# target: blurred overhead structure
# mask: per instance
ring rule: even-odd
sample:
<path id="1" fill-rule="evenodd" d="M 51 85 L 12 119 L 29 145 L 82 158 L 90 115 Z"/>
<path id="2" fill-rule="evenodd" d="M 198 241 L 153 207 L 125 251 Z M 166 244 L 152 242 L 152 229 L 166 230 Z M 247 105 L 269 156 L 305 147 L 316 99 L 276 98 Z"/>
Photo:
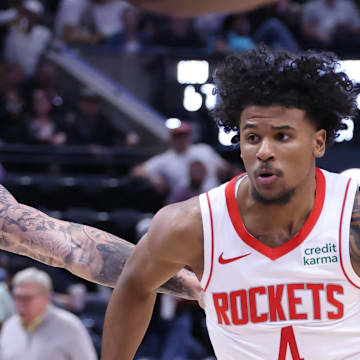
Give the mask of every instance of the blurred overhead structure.
<path id="1" fill-rule="evenodd" d="M 167 142 L 168 134 L 165 124 L 165 118 L 119 83 L 115 81 L 98 68 L 94 66 L 71 50 L 58 51 L 50 50 L 46 55 L 48 59 L 55 63 L 59 68 L 63 72 L 70 76 L 77 84 L 78 89 L 85 86 L 90 88 L 107 104 L 106 110 L 112 119 L 116 119 L 114 125 L 125 131 L 132 130 L 137 132 L 141 139 L 141 145 L 145 146 L 149 145 L 158 147 L 160 149 L 165 147 Z"/>

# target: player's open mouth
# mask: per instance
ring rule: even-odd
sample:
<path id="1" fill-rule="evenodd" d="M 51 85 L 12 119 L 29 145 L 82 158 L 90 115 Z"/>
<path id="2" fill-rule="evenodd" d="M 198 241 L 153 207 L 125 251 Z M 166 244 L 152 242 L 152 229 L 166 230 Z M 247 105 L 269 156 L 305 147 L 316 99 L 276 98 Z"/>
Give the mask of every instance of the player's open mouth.
<path id="1" fill-rule="evenodd" d="M 259 183 L 266 185 L 273 183 L 278 177 L 278 176 L 272 173 L 269 173 L 266 172 L 259 174 L 256 178 Z"/>

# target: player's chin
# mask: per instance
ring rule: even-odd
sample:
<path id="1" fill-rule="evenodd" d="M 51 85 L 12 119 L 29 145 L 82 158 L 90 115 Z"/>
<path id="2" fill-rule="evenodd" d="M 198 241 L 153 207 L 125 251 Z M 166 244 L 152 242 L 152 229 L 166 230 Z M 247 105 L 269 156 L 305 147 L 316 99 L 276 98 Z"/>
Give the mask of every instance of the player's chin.
<path id="1" fill-rule="evenodd" d="M 252 194 L 255 200 L 259 203 L 265 205 L 283 205 L 288 203 L 291 199 L 295 192 L 295 190 L 289 190 L 287 191 L 281 190 L 274 188 L 253 188 L 253 190 Z"/>

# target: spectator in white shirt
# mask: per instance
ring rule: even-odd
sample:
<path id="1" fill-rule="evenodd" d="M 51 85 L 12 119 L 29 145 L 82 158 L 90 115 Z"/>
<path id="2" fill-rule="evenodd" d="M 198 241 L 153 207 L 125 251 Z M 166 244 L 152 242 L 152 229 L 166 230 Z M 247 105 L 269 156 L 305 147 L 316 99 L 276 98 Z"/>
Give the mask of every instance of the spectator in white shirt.
<path id="1" fill-rule="evenodd" d="M 84 21 L 85 15 L 90 7 L 90 0 L 60 0 L 55 20 L 54 34 L 56 39 L 60 39 L 67 43 L 69 43 L 83 40 L 88 39 L 88 42 L 92 42 L 89 35 L 89 31 L 81 27 L 82 21 Z"/>
<path id="2" fill-rule="evenodd" d="M 333 43 L 334 37 L 339 30 L 349 33 L 358 32 L 360 25 L 360 15 L 355 3 L 351 0 L 311 0 L 304 4 L 302 20 L 302 27 L 303 31 L 306 36 L 315 40 L 321 45 L 325 47 L 330 45 Z"/>
<path id="3" fill-rule="evenodd" d="M 55 24 L 55 34 L 56 38 L 61 40 L 68 44 L 86 43 L 91 44 L 95 44 L 100 43 L 114 35 L 123 31 L 124 27 L 122 19 L 122 14 L 125 9 L 130 6 L 127 2 L 118 0 L 61 0 L 56 17 Z"/>
<path id="4" fill-rule="evenodd" d="M 5 360 L 49 360 L 96 360 L 97 356 L 90 337 L 82 322 L 74 315 L 51 304 L 50 298 L 52 287 L 51 279 L 45 272 L 32 268 L 28 268 L 16 274 L 13 280 L 13 296 L 17 313 L 5 322 L 0 335 L 0 359 Z"/>
<path id="5" fill-rule="evenodd" d="M 39 17 L 44 11 L 43 5 L 37 0 L 25 0 L 22 4 L 19 10 L 19 14 L 16 20 L 11 25 L 8 33 L 5 39 L 4 54 L 5 59 L 9 62 L 19 63 L 27 76 L 32 76 L 34 72 L 42 54 L 50 42 L 52 35 L 50 30 L 46 27 L 39 24 Z"/>
<path id="6" fill-rule="evenodd" d="M 93 0 L 92 16 L 96 32 L 100 34 L 104 38 L 108 38 L 115 34 L 124 31 L 124 24 L 122 20 L 122 15 L 124 11 L 129 5 L 126 1 L 110 0 Z"/>
<path id="7" fill-rule="evenodd" d="M 195 161 L 200 161 L 206 166 L 206 176 L 200 190 L 203 192 L 219 185 L 220 181 L 218 177 L 222 177 L 229 172 L 230 168 L 229 164 L 209 145 L 203 143 L 195 144 L 191 144 L 191 127 L 186 121 L 182 121 L 180 126 L 174 129 L 170 130 L 170 149 L 165 152 L 151 158 L 144 163 L 139 165 L 133 169 L 132 173 L 134 176 L 143 177 L 149 179 L 157 190 L 161 193 L 185 186 L 189 183 L 189 168 L 191 163 Z"/>

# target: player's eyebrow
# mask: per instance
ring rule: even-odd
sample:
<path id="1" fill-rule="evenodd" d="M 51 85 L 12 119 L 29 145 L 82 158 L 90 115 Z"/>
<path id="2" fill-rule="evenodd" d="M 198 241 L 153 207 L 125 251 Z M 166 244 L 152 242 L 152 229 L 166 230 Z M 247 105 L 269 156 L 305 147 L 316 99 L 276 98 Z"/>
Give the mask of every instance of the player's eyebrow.
<path id="1" fill-rule="evenodd" d="M 291 126 L 287 125 L 283 125 L 279 126 L 272 126 L 272 129 L 275 130 L 295 130 L 295 128 Z"/>
<path id="2" fill-rule="evenodd" d="M 272 126 L 271 128 L 274 130 L 295 130 L 295 128 L 289 125 L 281 125 L 279 126 Z M 247 129 L 253 129 L 257 128 L 257 125 L 249 123 L 248 123 L 243 126 L 242 131 L 243 131 Z"/>
<path id="3" fill-rule="evenodd" d="M 257 125 L 248 123 L 244 125 L 242 129 L 243 132 L 244 130 L 250 128 L 248 129 L 252 129 L 257 128 Z"/>

